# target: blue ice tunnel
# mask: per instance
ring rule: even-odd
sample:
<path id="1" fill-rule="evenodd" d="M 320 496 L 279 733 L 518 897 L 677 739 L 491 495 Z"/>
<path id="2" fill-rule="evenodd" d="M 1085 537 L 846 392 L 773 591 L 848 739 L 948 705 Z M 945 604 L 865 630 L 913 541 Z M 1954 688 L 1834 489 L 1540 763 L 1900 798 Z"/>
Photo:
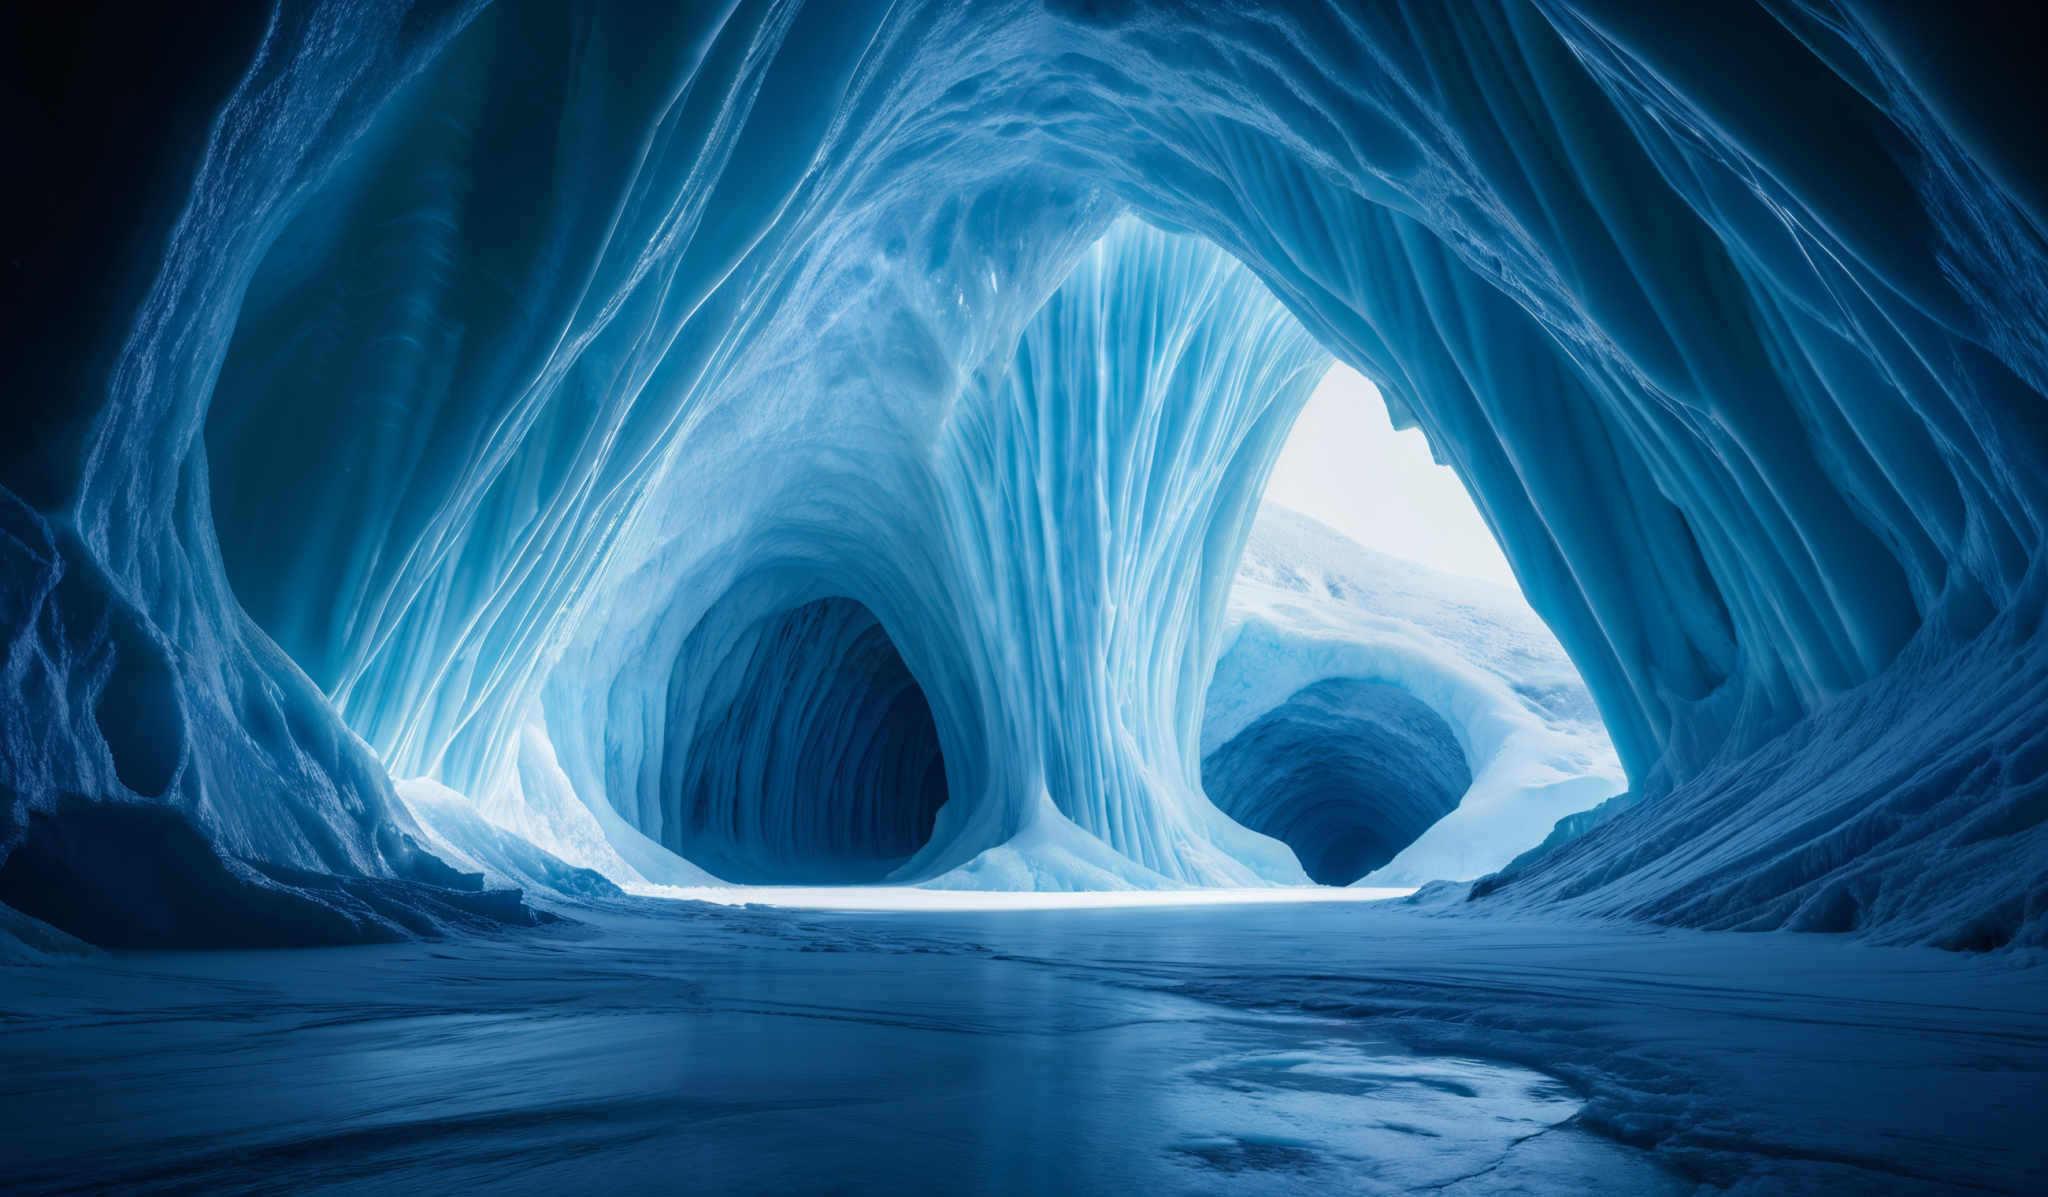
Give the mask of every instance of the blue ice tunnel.
<path id="1" fill-rule="evenodd" d="M 799 475 L 805 497 L 744 536 L 733 554 L 742 578 L 697 616 L 665 675 L 638 656 L 590 671 L 570 662 L 552 676 L 603 694 L 663 686 L 665 698 L 629 700 L 659 726 L 633 735 L 596 789 L 638 829 L 720 879 L 756 883 L 876 882 L 890 876 L 925 846 L 947 796 L 947 762 L 929 701 L 875 615 L 851 597 L 810 598 L 834 576 L 858 575 L 918 632 L 918 649 L 944 673 L 959 769 L 998 843 L 1039 788 L 1075 820 L 1096 819 L 1108 838 L 1151 816 L 1150 776 L 1177 766 L 1119 759 L 1078 712 L 1122 689 L 1121 706 L 1175 719 L 1197 718 L 1218 615 L 1267 470 L 1328 357 L 1242 266 L 1212 246 L 1126 221 L 1112 230 L 1034 316 L 1012 360 L 995 362 L 957 403 L 935 471 L 946 496 L 931 510 L 897 492 L 862 496 L 874 480 Z M 364 634 L 385 535 L 434 536 L 434 513 L 408 511 L 407 487 L 459 485 L 464 462 L 441 459 L 430 443 L 475 415 L 436 396 L 424 412 L 395 406 L 364 422 L 353 396 L 415 393 L 430 336 L 407 331 L 404 295 L 430 246 L 304 263 L 300 245 L 332 234 L 293 230 L 251 286 L 261 302 L 232 342 L 206 428 L 220 550 L 239 599 L 369 733 L 404 720 L 475 721 L 483 709 L 433 716 L 439 676 L 423 675 L 451 628 L 430 610 L 392 624 L 383 645 Z M 486 497 L 494 526 L 465 529 L 467 552 L 487 559 L 518 543 L 539 499 L 497 494 L 511 487 L 544 496 L 591 438 L 573 404 L 550 415 L 561 427 L 537 438 L 564 446 Z M 382 468 L 330 476 L 276 446 L 309 439 L 346 445 Z M 378 357 L 336 348 L 337 323 L 397 347 Z M 1118 589 L 1045 590 L 1063 575 L 1099 572 Z M 327 392 L 310 424 L 275 396 Z M 438 230 L 434 219 L 399 219 L 363 198 L 372 223 Z M 1097 507 L 1103 487 L 1128 491 L 1116 528 Z M 543 603 L 549 578 L 519 585 L 502 604 Z M 1046 525 L 1030 552 L 1005 545 L 1013 526 Z M 1017 644 L 1029 645 L 1037 677 L 1011 677 Z M 1131 570 L 1116 555 L 1146 540 L 1158 544 Z M 441 603 L 475 604 L 458 577 Z M 630 615 L 611 634 L 634 638 L 647 617 Z M 1093 813 L 1121 801 L 1138 813 L 1114 819 Z M 416 202 L 417 180 L 392 185 Z M 663 583 L 694 592 L 701 578 Z M 1165 828 L 1129 846 L 1144 852 Z"/>
<path id="2" fill-rule="evenodd" d="M 1074 565 L 972 560 L 875 587 L 948 595 L 1026 586 L 1017 626 L 984 628 L 971 641 L 1052 636 L 1034 606 L 1078 599 L 1082 625 L 1194 584 L 1204 594 L 1202 615 L 1173 614 L 1150 635 L 1113 651 L 1184 662 L 1172 693 L 1140 700 L 1197 717 L 1217 613 L 1267 470 L 1328 358 L 1243 268 L 1212 246 L 1127 225 L 1113 232 L 1032 321 L 1014 361 L 993 371 L 989 395 L 963 402 L 955 423 L 980 430 L 946 463 L 948 487 L 1004 494 L 985 527 L 931 531 L 932 538 L 995 542 L 1051 488 L 1074 492 L 1050 517 L 1069 521 L 1060 555 L 1099 556 L 1110 574 L 1122 540 L 1152 536 L 1181 556 L 1128 579 L 1129 594 L 1028 597 L 1028 589 Z M 361 671 L 393 646 L 365 648 L 360 614 L 342 601 L 371 587 L 383 535 L 431 536 L 434 513 L 407 511 L 406 488 L 459 485 L 464 463 L 438 460 L 431 441 L 474 416 L 439 394 L 424 411 L 376 407 L 366 422 L 350 396 L 417 394 L 433 346 L 459 360 L 463 348 L 401 301 L 431 269 L 442 222 L 412 210 L 432 181 L 345 178 L 340 189 L 368 188 L 353 204 L 313 206 L 256 274 L 251 309 L 232 341 L 206 427 L 217 530 L 236 596 L 324 688 L 337 689 L 366 734 L 434 697 L 413 663 L 402 663 L 398 681 Z M 879 621 L 857 600 L 834 596 L 781 606 L 738 584 L 705 611 L 677 650 L 643 764 L 608 774 L 600 789 L 634 826 L 714 876 L 740 883 L 822 884 L 884 881 L 925 847 L 947 795 L 946 759 L 929 702 Z M 1141 783 L 1091 743 L 1004 742 L 1022 715 L 1001 692 L 959 696 L 952 686 L 959 762 L 976 798 L 1005 784 L 987 775 L 1049 755 L 1052 793 L 1075 817 Z M 589 410 L 570 404 L 549 414 L 559 428 L 534 438 L 562 446 L 510 484 L 544 496 L 589 441 Z M 1154 486 L 1143 520 L 1104 540 L 1089 535 L 1097 468 L 1135 489 Z M 808 541 L 793 586 L 809 594 L 846 565 L 828 546 L 846 534 L 768 527 L 754 533 L 760 544 Z M 313 271 L 302 256 L 329 238 L 333 207 L 399 233 L 370 255 L 327 255 Z M 328 477 L 278 445 L 340 442 L 381 467 Z M 1072 425 L 1041 450 L 1066 466 L 1019 469 L 1004 444 L 1046 435 L 1039 410 Z M 466 551 L 488 557 L 518 537 L 519 502 L 492 494 L 485 505 L 504 532 L 471 538 Z M 397 625 L 389 633 L 430 660 L 447 628 L 431 617 Z M 1101 683 L 1048 676 L 1041 684 L 1079 689 L 1039 716 L 1056 724 Z M 617 677 L 588 679 L 605 692 L 642 686 L 643 662 L 620 662 Z M 1324 853 L 1316 824 L 1283 839 L 1303 858 Z M 1381 828 L 1394 852 L 1429 824 L 1396 821 Z M 276 395 L 326 392 L 309 421 Z M 379 355 L 343 351 L 342 331 L 394 347 Z M 931 626 L 986 617 L 936 610 L 916 619 L 928 639 Z M 1107 646 L 1046 644 L 1054 658 L 1094 658 Z M 1117 462 L 1124 444 L 1150 446 L 1158 463 Z M 923 646 L 926 655 L 960 656 L 960 634 Z M 1129 347 L 1106 372 L 1097 357 L 1120 342 Z M 1409 742 L 1381 737 L 1370 751 L 1408 751 Z M 1241 824 L 1266 834 L 1260 819 L 1225 808 Z M 307 497 L 282 512 L 280 496 Z M 1340 737 L 1369 725 L 1326 728 Z M 947 569 L 982 571 L 945 581 Z"/>
<path id="3" fill-rule="evenodd" d="M 2042 941 L 2034 774 L 2044 662 L 2043 207 L 2037 129 L 1990 117 L 1953 72 L 1955 48 L 2016 97 L 2039 100 L 2016 40 L 1927 5 L 1729 4 L 1710 24 L 1605 0 L 1481 4 L 1212 6 L 1185 22 L 1114 4 L 354 5 L 305 0 L 197 55 L 138 53 L 151 87 L 103 137 L 42 130 L 22 174 L 49 184 L 48 245 L 24 247 L 39 292 L 23 323 L 15 436 L 0 446 L 21 659 L 4 746 L 21 809 L 54 809 L 59 794 L 174 804 L 233 852 L 331 875 L 409 877 L 379 763 L 481 786 L 529 721 L 536 674 L 589 604 L 594 562 L 612 562 L 658 461 L 688 439 L 703 509 L 759 500 L 739 465 L 787 447 L 737 410 L 771 389 L 818 399 L 776 414 L 824 456 L 850 448 L 849 411 L 896 462 L 928 448 L 949 388 L 1008 337 L 1119 210 L 1200 235 L 1244 261 L 1331 352 L 1385 384 L 1469 481 L 1540 610 L 1584 671 L 1635 783 L 1659 796 L 1519 892 L 1693 926 L 1802 926 L 1858 893 L 1861 925 L 1935 941 L 1966 925 Z M 1129 850 L 1184 877 L 1209 876 L 1209 828 L 1183 813 L 1138 826 Z M 174 691 L 176 757 L 108 739 L 131 693 Z M 1195 782 L 1192 760 L 1078 761 L 1045 752 L 1069 796 L 1090 776 Z M 105 576 L 134 643 L 54 580 Z M 289 582 L 246 584 L 248 547 L 300 549 Z M 869 314 L 903 355 L 877 367 L 836 316 Z M 274 636 L 341 714 L 276 682 Z M 239 452 L 219 441 L 232 411 L 269 424 Z M 1089 828 L 1112 837 L 1158 812 L 1121 804 Z M 134 646 L 169 672 L 105 670 Z M 601 781 L 605 761 L 562 761 L 579 780 Z M 299 340 L 271 358 L 263 325 Z M 291 486 L 245 485 L 259 466 Z"/>

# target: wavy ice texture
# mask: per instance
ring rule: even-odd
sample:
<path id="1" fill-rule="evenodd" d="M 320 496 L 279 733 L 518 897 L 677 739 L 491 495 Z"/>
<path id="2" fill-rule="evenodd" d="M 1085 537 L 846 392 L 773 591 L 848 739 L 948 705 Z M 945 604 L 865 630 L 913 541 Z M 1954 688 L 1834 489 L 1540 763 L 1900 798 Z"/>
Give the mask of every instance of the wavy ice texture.
<path id="1" fill-rule="evenodd" d="M 1221 816 L 1201 791 L 1197 746 L 1200 718 L 1231 582 L 1267 475 L 1292 424 L 1330 359 L 1244 269 L 1208 245 L 1122 222 L 1090 250 L 1026 329 L 1006 370 L 971 385 L 945 426 L 939 463 L 941 520 L 956 572 L 941 584 L 965 623 L 956 653 L 936 665 L 971 668 L 991 793 L 974 807 L 954 813 L 956 842 L 935 844 L 924 859 L 939 868 L 986 849 L 1020 852 L 1019 833 L 1039 824 L 1041 834 L 1084 833 L 1137 866 L 1115 863 L 1115 877 L 1039 875 L 1038 888 L 1081 888 L 1105 882 L 1231 884 L 1304 880 L 1288 851 Z M 986 862 L 969 861 L 949 880 L 969 885 L 984 879 Z"/>
<path id="2" fill-rule="evenodd" d="M 1259 278 L 1326 350 L 1367 374 L 1467 483 L 1531 600 L 1580 668 L 1643 802 L 1512 878 L 1501 894 L 1711 926 L 1826 926 L 1969 946 L 2048 942 L 2048 665 L 2042 643 L 2048 195 L 2027 39 L 1944 10 L 1781 0 L 1696 13 L 1598 0 L 1191 9 L 1070 1 L 613 6 L 288 1 L 260 20 L 133 30 L 68 74 L 87 127 L 31 124 L 23 176 L 48 181 L 47 239 L 24 252 L 41 289 L 8 356 L 14 436 L 0 439 L 7 656 L 0 845 L 84 889 L 131 857 L 70 826 L 165 813 L 199 830 L 190 866 L 267 902 L 342 912 L 331 933 L 399 926 L 316 875 L 368 889 L 444 880 L 384 775 L 433 777 L 582 865 L 613 857 L 641 876 L 691 873 L 662 843 L 667 694 L 650 683 L 705 612 L 737 588 L 758 618 L 845 596 L 873 611 L 932 707 L 950 795 L 907 875 L 1034 868 L 990 853 L 1062 852 L 1123 883 L 1271 873 L 1273 844 L 1223 829 L 1196 793 L 1187 703 L 1124 711 L 1117 687 L 1185 696 L 1191 645 L 1228 565 L 1189 559 L 1230 542 L 1194 521 L 1086 550 L 1071 559 L 1108 572 L 1040 625 L 1025 608 L 1066 554 L 992 522 L 1033 508 L 989 427 L 1004 412 L 1000 370 L 1040 306 L 1123 210 L 1215 244 Z M 1018 430 L 1086 445 L 1108 495 L 1127 444 L 1067 423 Z M 1050 660 L 1080 645 L 1143 677 Z"/>
<path id="3" fill-rule="evenodd" d="M 1435 880 L 1469 880 L 1503 866 L 1544 839 L 1555 823 L 1623 790 L 1627 783 L 1592 697 L 1556 639 L 1513 590 L 1437 571 L 1365 548 L 1314 520 L 1271 503 L 1261 507 L 1233 588 L 1220 659 L 1207 695 L 1202 734 L 1203 782 L 1220 808 L 1292 845 L 1317 881 L 1410 888 Z"/>

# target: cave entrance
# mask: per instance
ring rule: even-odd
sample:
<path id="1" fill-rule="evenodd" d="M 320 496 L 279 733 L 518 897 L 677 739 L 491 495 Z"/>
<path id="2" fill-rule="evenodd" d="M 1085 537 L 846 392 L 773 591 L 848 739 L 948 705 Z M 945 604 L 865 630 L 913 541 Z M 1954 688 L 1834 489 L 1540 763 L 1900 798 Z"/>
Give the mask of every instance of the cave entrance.
<path id="1" fill-rule="evenodd" d="M 1430 707 L 1397 685 L 1361 678 L 1330 678 L 1300 689 L 1204 759 L 1202 782 L 1222 810 L 1245 826 L 1289 844 L 1311 879 L 1323 885 L 1348 885 L 1380 867 L 1458 805 L 1473 777 L 1451 726 Z"/>
<path id="2" fill-rule="evenodd" d="M 1447 574 L 1489 583 L 1520 593 L 1518 583 L 1498 543 L 1455 471 L 1435 458 L 1421 429 L 1396 423 L 1384 394 L 1358 371 L 1340 363 L 1332 366 L 1296 419 L 1266 484 L 1264 504 L 1284 508 L 1319 522 L 1366 549 Z"/>
<path id="3" fill-rule="evenodd" d="M 730 883 L 771 885 L 841 885 L 880 883 L 925 845 L 947 793 L 945 765 L 930 704 L 884 628 L 866 605 L 834 596 L 786 610 L 741 629 L 711 667 L 681 764 L 674 849 Z"/>
<path id="4" fill-rule="evenodd" d="M 1540 752 L 1619 767 L 1592 699 L 1562 648 L 1523 597 L 1501 550 L 1455 472 L 1435 460 L 1421 431 L 1397 427 L 1385 397 L 1356 371 L 1338 364 L 1308 399 L 1274 465 L 1232 588 L 1229 624 L 1204 715 L 1202 788 L 1219 809 L 1246 827 L 1287 843 L 1314 882 L 1347 886 L 1388 865 L 1453 813 L 1415 864 L 1427 876 L 1447 876 L 1443 840 L 1455 840 L 1454 858 L 1490 872 L 1535 843 L 1520 820 L 1501 818 L 1527 786 L 1553 774 L 1520 768 L 1520 756 Z M 1473 808 L 1462 812 L 1477 775 L 1496 765 Z"/>

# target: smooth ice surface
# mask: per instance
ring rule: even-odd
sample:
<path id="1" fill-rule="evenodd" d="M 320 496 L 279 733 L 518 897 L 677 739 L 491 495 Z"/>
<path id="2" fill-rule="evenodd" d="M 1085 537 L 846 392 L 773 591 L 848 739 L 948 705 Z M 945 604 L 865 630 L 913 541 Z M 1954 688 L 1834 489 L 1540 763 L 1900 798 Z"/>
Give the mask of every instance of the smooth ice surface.
<path id="1" fill-rule="evenodd" d="M 2036 1104 L 2048 1058 L 2048 992 L 2018 963 L 1796 935 L 1715 936 L 1546 920 L 1445 918 L 1391 903 L 850 914 L 641 903 L 588 912 L 586 925 L 493 940 L 285 953 L 157 954 L 0 971 L 0 1123 L 9 1133 L 8 1183 L 25 1192 L 152 1181 L 178 1188 L 593 1190 L 1314 1193 L 1686 1192 L 1700 1183 L 1747 1194 L 2037 1189 L 2047 1178 Z"/>
<path id="2" fill-rule="evenodd" d="M 925 911 L 1068 909 L 1111 909 L 1133 907 L 1225 906 L 1333 902 L 1370 902 L 1405 897 L 1416 891 L 1405 887 L 1260 887 L 1237 889 L 1214 887 L 1155 890 L 1126 889 L 1066 891 L 938 888 L 918 886 L 751 886 L 641 887 L 642 895 L 734 906 L 756 905 L 821 910 L 888 911 Z"/>

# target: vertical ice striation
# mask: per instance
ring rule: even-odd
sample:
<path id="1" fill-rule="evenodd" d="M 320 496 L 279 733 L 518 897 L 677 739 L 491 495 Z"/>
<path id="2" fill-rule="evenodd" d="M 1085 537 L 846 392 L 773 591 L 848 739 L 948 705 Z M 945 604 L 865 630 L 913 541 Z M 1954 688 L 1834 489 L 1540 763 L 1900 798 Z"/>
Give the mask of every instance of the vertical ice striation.
<path id="1" fill-rule="evenodd" d="M 627 644 L 630 664 L 571 654 L 549 679 L 545 733 L 572 753 L 602 748 L 575 789 L 697 865 L 729 880 L 936 879 L 950 885 L 1045 888 L 1301 879 L 1287 851 L 1219 815 L 1199 788 L 1197 739 L 1231 578 L 1269 467 L 1329 358 L 1245 269 L 1211 246 L 1124 219 L 1087 249 L 1011 341 L 956 381 L 929 439 L 865 440 L 847 452 L 865 473 L 735 521 L 717 556 L 736 576 L 700 607 L 668 591 L 666 604 L 614 607 L 643 630 L 594 621 L 593 640 Z M 756 458 L 765 478 L 816 486 L 818 475 L 785 475 Z M 562 718 L 602 709 L 598 727 Z"/>
<path id="2" fill-rule="evenodd" d="M 952 814 L 966 845 L 992 847 L 1021 833 L 1058 836 L 1038 823 L 1071 824 L 1154 875 L 1202 883 L 1299 878 L 1293 860 L 1220 816 L 1200 791 L 1197 754 L 1200 719 L 1229 588 L 1266 476 L 1292 421 L 1328 366 L 1328 357 L 1248 272 L 1211 246 L 1124 221 L 1091 249 L 1026 329 L 1009 363 L 970 384 L 943 425 L 936 466 L 942 533 L 931 542 L 950 564 L 940 585 L 963 623 L 958 648 L 982 721 L 974 755 L 984 773 L 954 790 L 965 796 L 984 785 L 983 809 Z M 970 866 L 961 881 L 1020 882 L 1007 861 Z M 1091 877 L 1062 878 L 1026 860 L 1033 885 L 1078 884 Z M 941 843 L 926 852 L 926 865 L 959 864 L 957 847 Z"/>
<path id="3" fill-rule="evenodd" d="M 822 599 L 735 631 L 710 614 L 693 634 L 670 680 L 671 724 L 662 783 L 676 792 L 670 843 L 681 856 L 725 879 L 742 883 L 879 881 L 923 847 L 946 796 L 945 764 L 930 709 L 891 641 L 870 612 L 852 600 Z"/>

